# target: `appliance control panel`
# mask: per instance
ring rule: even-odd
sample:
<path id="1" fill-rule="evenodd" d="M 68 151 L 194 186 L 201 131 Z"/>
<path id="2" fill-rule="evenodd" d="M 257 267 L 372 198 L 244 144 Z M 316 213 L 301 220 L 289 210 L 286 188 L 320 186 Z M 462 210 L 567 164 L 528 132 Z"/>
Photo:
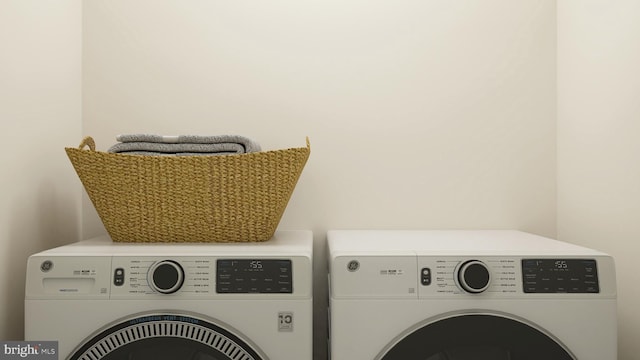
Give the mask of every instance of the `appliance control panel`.
<path id="1" fill-rule="evenodd" d="M 593 258 L 519 258 L 497 257 L 448 257 L 436 258 L 426 257 L 418 260 L 420 283 L 419 295 L 425 297 L 452 294 L 483 294 L 487 296 L 510 296 L 532 294 L 596 294 L 601 292 L 598 274 L 598 261 Z"/>
<path id="2" fill-rule="evenodd" d="M 150 258 L 114 258 L 113 294 L 173 294 L 194 297 L 206 296 L 214 294 L 294 294 L 294 261 L 289 258 L 208 258 L 190 257 L 166 259 Z"/>
<path id="3" fill-rule="evenodd" d="M 592 296 L 610 297 L 616 295 L 615 284 L 615 271 L 613 259 L 608 256 L 583 257 L 577 256 L 554 257 L 498 256 L 469 255 L 459 256 L 401 255 L 381 256 L 377 255 L 348 255 L 336 257 L 331 264 L 330 289 L 332 298 L 414 298 L 421 299 L 450 297 L 515 298 L 549 297 L 556 298 L 578 296 Z"/>
<path id="4" fill-rule="evenodd" d="M 460 294 L 486 294 L 503 295 L 516 294 L 520 291 L 521 283 L 519 276 L 519 263 L 517 259 L 508 258 L 486 257 L 422 257 L 417 260 L 421 279 L 419 292 L 420 296 L 434 296 Z"/>
<path id="5" fill-rule="evenodd" d="M 111 292 L 112 296 L 137 297 L 148 295 L 168 295 L 197 297 L 206 295 L 214 291 L 214 268 L 215 260 L 207 258 L 191 257 L 162 258 L 158 257 L 113 257 L 112 262 L 112 274 Z"/>
<path id="6" fill-rule="evenodd" d="M 290 260 L 276 259 L 224 259 L 217 261 L 216 289 L 217 293 L 292 293 L 292 265 Z"/>
<path id="7" fill-rule="evenodd" d="M 600 289 L 598 275 L 597 264 L 595 259 L 567 259 L 556 258 L 552 259 L 522 259 L 523 292 L 528 293 L 599 293 Z"/>
<path id="8" fill-rule="evenodd" d="M 312 265 L 310 257 L 293 255 L 282 257 L 202 256 L 99 256 L 87 257 L 79 256 L 31 257 L 28 266 L 27 298 L 55 298 L 160 299 L 172 297 L 183 299 L 212 299 L 258 297 L 272 298 L 276 297 L 297 298 L 310 297 L 312 290 Z"/>

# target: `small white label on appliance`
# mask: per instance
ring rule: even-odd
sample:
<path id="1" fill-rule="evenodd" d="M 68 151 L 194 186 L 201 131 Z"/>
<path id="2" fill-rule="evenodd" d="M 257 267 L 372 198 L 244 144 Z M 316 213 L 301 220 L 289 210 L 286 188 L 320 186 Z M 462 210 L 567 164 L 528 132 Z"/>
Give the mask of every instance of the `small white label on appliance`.
<path id="1" fill-rule="evenodd" d="M 294 316 L 293 312 L 279 312 L 278 315 L 278 331 L 281 332 L 292 332 L 293 330 L 294 320 Z"/>

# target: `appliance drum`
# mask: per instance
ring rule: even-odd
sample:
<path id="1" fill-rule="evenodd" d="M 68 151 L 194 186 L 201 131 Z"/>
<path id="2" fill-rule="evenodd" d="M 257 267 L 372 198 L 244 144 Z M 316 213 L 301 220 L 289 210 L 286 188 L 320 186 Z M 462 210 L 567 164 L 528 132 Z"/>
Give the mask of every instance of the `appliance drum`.
<path id="1" fill-rule="evenodd" d="M 379 358 L 383 360 L 399 360 L 414 359 L 437 360 L 536 360 L 540 359 L 571 360 L 575 359 L 566 348 L 550 335 L 522 321 L 497 314 L 463 314 L 442 319 L 425 325 L 405 336 L 400 339 Z"/>
<path id="2" fill-rule="evenodd" d="M 121 320 L 92 336 L 74 351 L 69 360 L 114 360 L 119 359 L 142 360 L 186 359 L 201 360 L 265 360 L 249 344 L 227 330 L 208 321 L 194 316 L 168 313 L 155 313 L 151 314 L 140 314 L 131 318 Z"/>

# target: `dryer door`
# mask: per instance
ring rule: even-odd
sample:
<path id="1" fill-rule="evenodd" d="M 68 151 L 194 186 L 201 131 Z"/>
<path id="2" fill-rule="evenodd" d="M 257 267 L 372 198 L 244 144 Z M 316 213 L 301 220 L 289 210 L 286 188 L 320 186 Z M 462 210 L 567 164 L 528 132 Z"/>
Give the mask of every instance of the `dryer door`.
<path id="1" fill-rule="evenodd" d="M 209 321 L 189 315 L 161 313 L 155 314 L 142 314 L 134 317 L 121 320 L 92 336 L 72 353 L 69 360 L 119 360 L 123 359 L 132 360 L 156 360 L 171 359 L 206 360 L 268 360 L 263 356 L 259 355 L 255 347 L 250 345 L 247 340 L 243 340 L 226 329 Z"/>
<path id="2" fill-rule="evenodd" d="M 376 358 L 383 360 L 538 360 L 542 359 L 565 360 L 576 360 L 567 349 L 551 336 L 521 321 L 493 314 L 466 314 L 447 318 L 427 324 L 400 338 Z"/>

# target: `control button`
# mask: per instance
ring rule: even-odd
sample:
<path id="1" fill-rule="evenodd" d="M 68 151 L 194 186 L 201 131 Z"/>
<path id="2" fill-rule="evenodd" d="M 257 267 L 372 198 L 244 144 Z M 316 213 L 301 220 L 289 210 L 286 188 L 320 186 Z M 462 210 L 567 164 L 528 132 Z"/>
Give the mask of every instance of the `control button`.
<path id="1" fill-rule="evenodd" d="M 430 268 L 423 268 L 421 271 L 421 283 L 423 286 L 427 286 L 431 284 L 432 281 L 431 272 Z"/>
<path id="2" fill-rule="evenodd" d="M 117 286 L 122 286 L 124 283 L 125 277 L 125 273 L 123 268 L 116 268 L 114 272 L 114 285 Z"/>
<path id="3" fill-rule="evenodd" d="M 150 287 L 157 292 L 164 294 L 169 294 L 174 293 L 182 287 L 184 280 L 184 272 L 181 266 L 177 262 L 169 260 L 164 260 L 155 263 L 151 266 L 148 272 L 148 282 Z"/>
<path id="4" fill-rule="evenodd" d="M 478 260 L 470 260 L 462 263 L 456 270 L 456 280 L 461 289 L 467 292 L 476 294 L 484 291 L 489 287 L 491 278 L 488 267 L 482 262 Z"/>

